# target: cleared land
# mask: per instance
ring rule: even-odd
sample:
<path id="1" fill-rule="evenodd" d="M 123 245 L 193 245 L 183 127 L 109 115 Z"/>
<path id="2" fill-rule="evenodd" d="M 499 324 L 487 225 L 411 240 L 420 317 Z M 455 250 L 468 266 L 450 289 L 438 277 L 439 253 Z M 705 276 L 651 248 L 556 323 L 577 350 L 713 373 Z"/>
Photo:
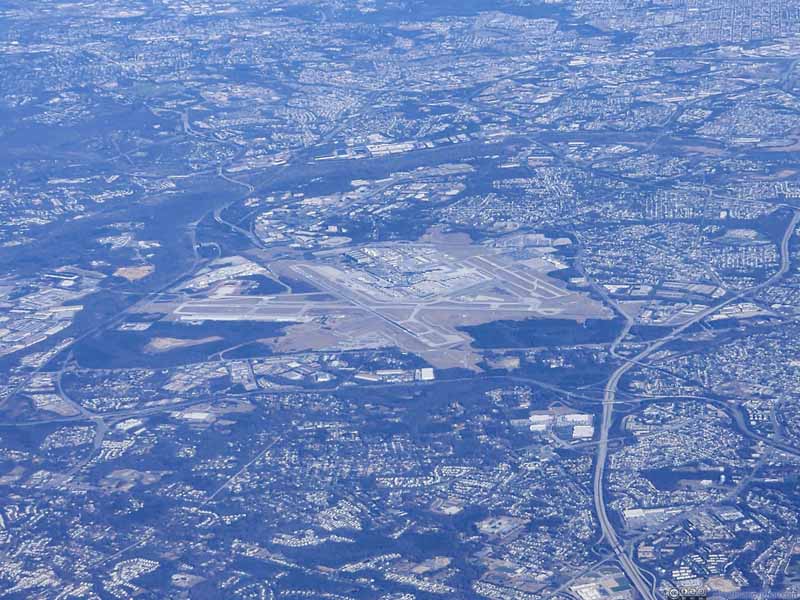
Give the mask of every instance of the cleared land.
<path id="1" fill-rule="evenodd" d="M 159 353 L 166 352 L 177 349 L 195 346 L 213 342 L 224 339 L 218 336 L 209 336 L 209 337 L 194 339 L 186 339 L 167 337 L 158 337 L 154 338 L 145 346 L 144 350 L 149 353 Z"/>
<path id="2" fill-rule="evenodd" d="M 115 276 L 124 278 L 130 281 L 136 281 L 144 278 L 151 274 L 156 269 L 151 265 L 142 265 L 144 266 L 130 267 L 119 267 L 114 273 Z"/>

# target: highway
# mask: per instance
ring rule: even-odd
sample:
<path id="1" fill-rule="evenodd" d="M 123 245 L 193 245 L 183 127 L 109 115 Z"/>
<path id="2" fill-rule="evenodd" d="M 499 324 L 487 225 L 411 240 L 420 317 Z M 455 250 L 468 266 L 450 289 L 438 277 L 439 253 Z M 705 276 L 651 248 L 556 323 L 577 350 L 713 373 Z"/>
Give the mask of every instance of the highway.
<path id="1" fill-rule="evenodd" d="M 773 284 L 785 275 L 790 265 L 789 243 L 800 220 L 800 212 L 795 211 L 782 237 L 780 248 L 780 267 L 776 273 L 759 285 L 746 289 L 699 313 L 664 337 L 656 341 L 632 358 L 625 361 L 610 377 L 604 389 L 602 413 L 599 439 L 593 479 L 593 500 L 603 537 L 617 557 L 624 572 L 640 596 L 648 600 L 653 600 L 655 596 L 632 557 L 626 554 L 614 528 L 609 519 L 604 492 L 604 477 L 608 454 L 609 434 L 613 419 L 613 414 L 619 380 L 629 371 L 665 345 L 675 340 L 685 331 L 693 325 L 730 304 Z"/>

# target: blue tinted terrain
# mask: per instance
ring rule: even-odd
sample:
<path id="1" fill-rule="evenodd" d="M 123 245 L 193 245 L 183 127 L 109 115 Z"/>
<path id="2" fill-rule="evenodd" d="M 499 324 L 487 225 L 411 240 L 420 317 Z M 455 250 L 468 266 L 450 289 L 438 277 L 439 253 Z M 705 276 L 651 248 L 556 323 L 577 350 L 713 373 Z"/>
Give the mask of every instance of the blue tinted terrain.
<path id="1" fill-rule="evenodd" d="M 3 0 L 0 14 L 0 598 L 18 600 L 218 599 L 457 600 L 792 598 L 800 592 L 800 324 L 800 70 L 800 9 L 790 0 L 270 0 L 58 2 Z"/>

